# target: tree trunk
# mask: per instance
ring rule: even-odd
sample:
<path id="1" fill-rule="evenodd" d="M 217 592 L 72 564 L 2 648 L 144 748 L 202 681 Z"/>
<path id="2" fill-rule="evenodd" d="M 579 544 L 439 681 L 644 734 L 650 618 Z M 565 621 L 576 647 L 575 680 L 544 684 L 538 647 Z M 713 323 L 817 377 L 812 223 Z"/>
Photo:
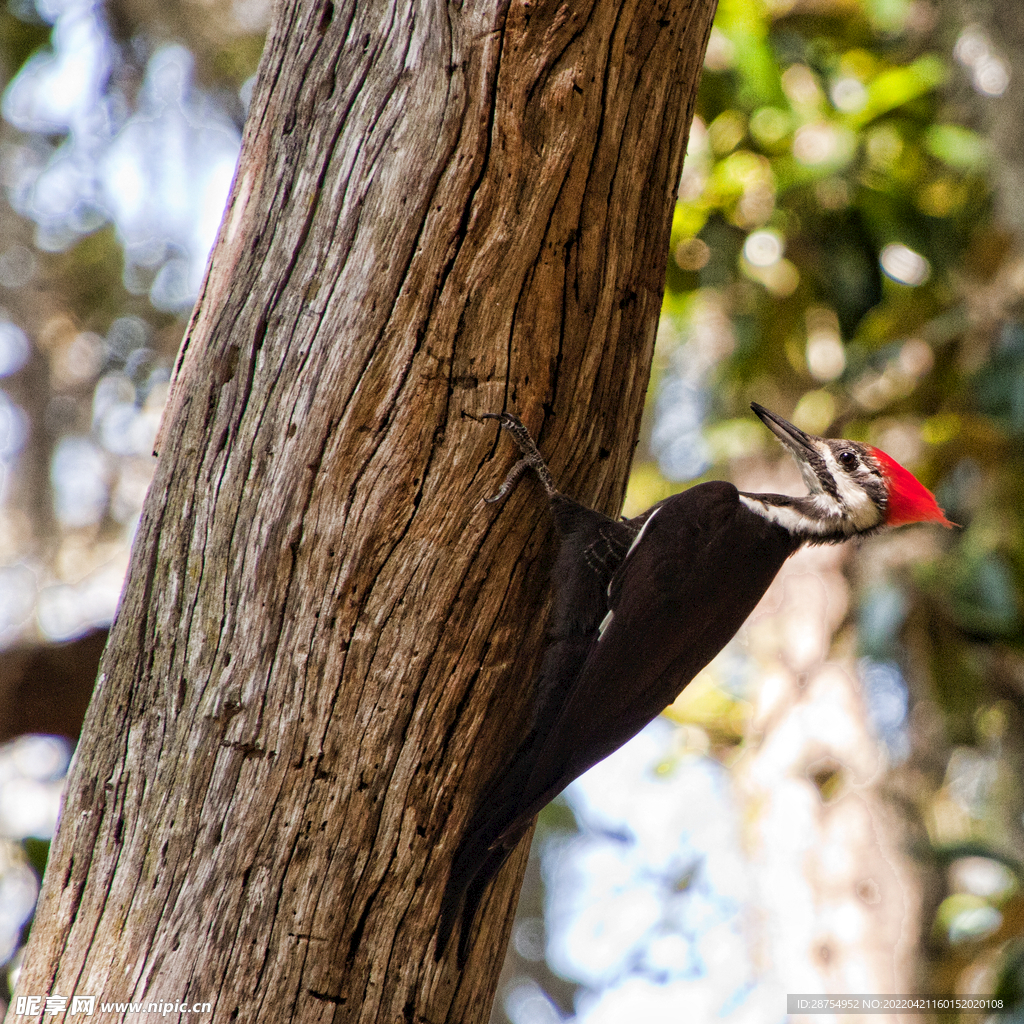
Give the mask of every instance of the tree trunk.
<path id="1" fill-rule="evenodd" d="M 543 641 L 549 520 L 539 489 L 524 482 L 501 508 L 482 505 L 515 457 L 485 413 L 514 409 L 541 438 L 557 481 L 572 494 L 610 512 L 618 507 L 638 428 L 661 299 L 669 226 L 714 0 L 434 4 L 279 2 L 258 77 L 232 196 L 182 354 L 159 460 L 133 550 L 129 576 L 77 755 L 18 994 L 212 1004 L 213 1021 L 485 1021 L 514 910 L 526 844 L 486 899 L 469 965 L 460 975 L 451 952 L 436 965 L 432 937 L 450 856 L 481 784 L 517 743 Z"/>

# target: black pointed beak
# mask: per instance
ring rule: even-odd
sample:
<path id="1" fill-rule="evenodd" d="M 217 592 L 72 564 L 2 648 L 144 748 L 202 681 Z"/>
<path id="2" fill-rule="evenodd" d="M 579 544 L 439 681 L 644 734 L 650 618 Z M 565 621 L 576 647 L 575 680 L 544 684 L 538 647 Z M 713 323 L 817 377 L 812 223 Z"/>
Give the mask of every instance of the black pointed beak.
<path id="1" fill-rule="evenodd" d="M 813 438 L 790 422 L 756 403 L 751 403 L 751 409 L 783 444 L 793 452 L 800 462 L 807 462 L 809 455 L 817 456 L 817 452 L 813 444 Z"/>

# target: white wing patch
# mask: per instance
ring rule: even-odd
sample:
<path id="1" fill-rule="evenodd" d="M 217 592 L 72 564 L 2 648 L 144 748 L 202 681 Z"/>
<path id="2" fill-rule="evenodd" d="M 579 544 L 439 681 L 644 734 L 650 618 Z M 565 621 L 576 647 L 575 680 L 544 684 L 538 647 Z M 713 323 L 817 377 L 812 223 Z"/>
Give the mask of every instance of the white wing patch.
<path id="1" fill-rule="evenodd" d="M 648 517 L 643 526 L 635 538 L 627 551 L 624 561 L 629 558 L 633 551 L 639 544 L 650 524 L 661 509 L 660 506 Z"/>
<path id="2" fill-rule="evenodd" d="M 660 509 L 659 507 L 649 516 L 636 536 L 630 546 L 623 560 L 623 564 L 628 559 L 643 537 L 647 528 Z M 613 610 L 609 609 L 599 627 L 598 643 L 600 641 L 609 625 L 613 622 L 614 614 Z M 609 581 L 607 592 L 610 597 L 613 581 Z"/>

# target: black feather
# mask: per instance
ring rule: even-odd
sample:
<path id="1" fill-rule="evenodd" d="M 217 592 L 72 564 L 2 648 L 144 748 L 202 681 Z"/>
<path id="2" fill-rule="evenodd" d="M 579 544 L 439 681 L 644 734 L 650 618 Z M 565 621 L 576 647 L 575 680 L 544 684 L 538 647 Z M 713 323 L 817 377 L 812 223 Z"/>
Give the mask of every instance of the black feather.
<path id="1" fill-rule="evenodd" d="M 532 823 L 533 814 L 524 817 L 520 812 L 522 792 L 532 773 L 537 756 L 544 745 L 546 729 L 554 721 L 588 655 L 608 607 L 608 585 L 640 528 L 636 521 L 616 521 L 555 492 L 549 501 L 560 539 L 553 575 L 557 581 L 549 638 L 536 687 L 533 716 L 527 735 L 510 764 L 502 766 L 483 789 L 483 796 L 455 855 L 441 911 L 436 948 L 439 956 L 447 946 L 463 905 L 459 963 L 464 964 L 471 924 L 487 886 Z M 497 849 L 491 847 L 502 833 L 504 837 Z M 582 563 L 590 568 L 586 573 L 577 571 Z"/>

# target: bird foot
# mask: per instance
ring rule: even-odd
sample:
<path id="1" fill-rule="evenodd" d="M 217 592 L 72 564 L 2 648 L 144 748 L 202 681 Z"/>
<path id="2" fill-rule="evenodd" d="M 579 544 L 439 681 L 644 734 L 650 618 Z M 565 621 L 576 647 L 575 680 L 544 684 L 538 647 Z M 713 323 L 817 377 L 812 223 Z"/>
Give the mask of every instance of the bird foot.
<path id="1" fill-rule="evenodd" d="M 558 493 L 551 474 L 532 437 L 522 422 L 514 415 L 507 412 L 499 414 L 484 413 L 483 417 L 498 420 L 501 427 L 511 435 L 523 453 L 523 458 L 518 461 L 509 472 L 496 493 L 483 499 L 486 503 L 495 503 L 504 499 L 527 469 L 533 469 L 537 474 L 549 499 Z"/>

